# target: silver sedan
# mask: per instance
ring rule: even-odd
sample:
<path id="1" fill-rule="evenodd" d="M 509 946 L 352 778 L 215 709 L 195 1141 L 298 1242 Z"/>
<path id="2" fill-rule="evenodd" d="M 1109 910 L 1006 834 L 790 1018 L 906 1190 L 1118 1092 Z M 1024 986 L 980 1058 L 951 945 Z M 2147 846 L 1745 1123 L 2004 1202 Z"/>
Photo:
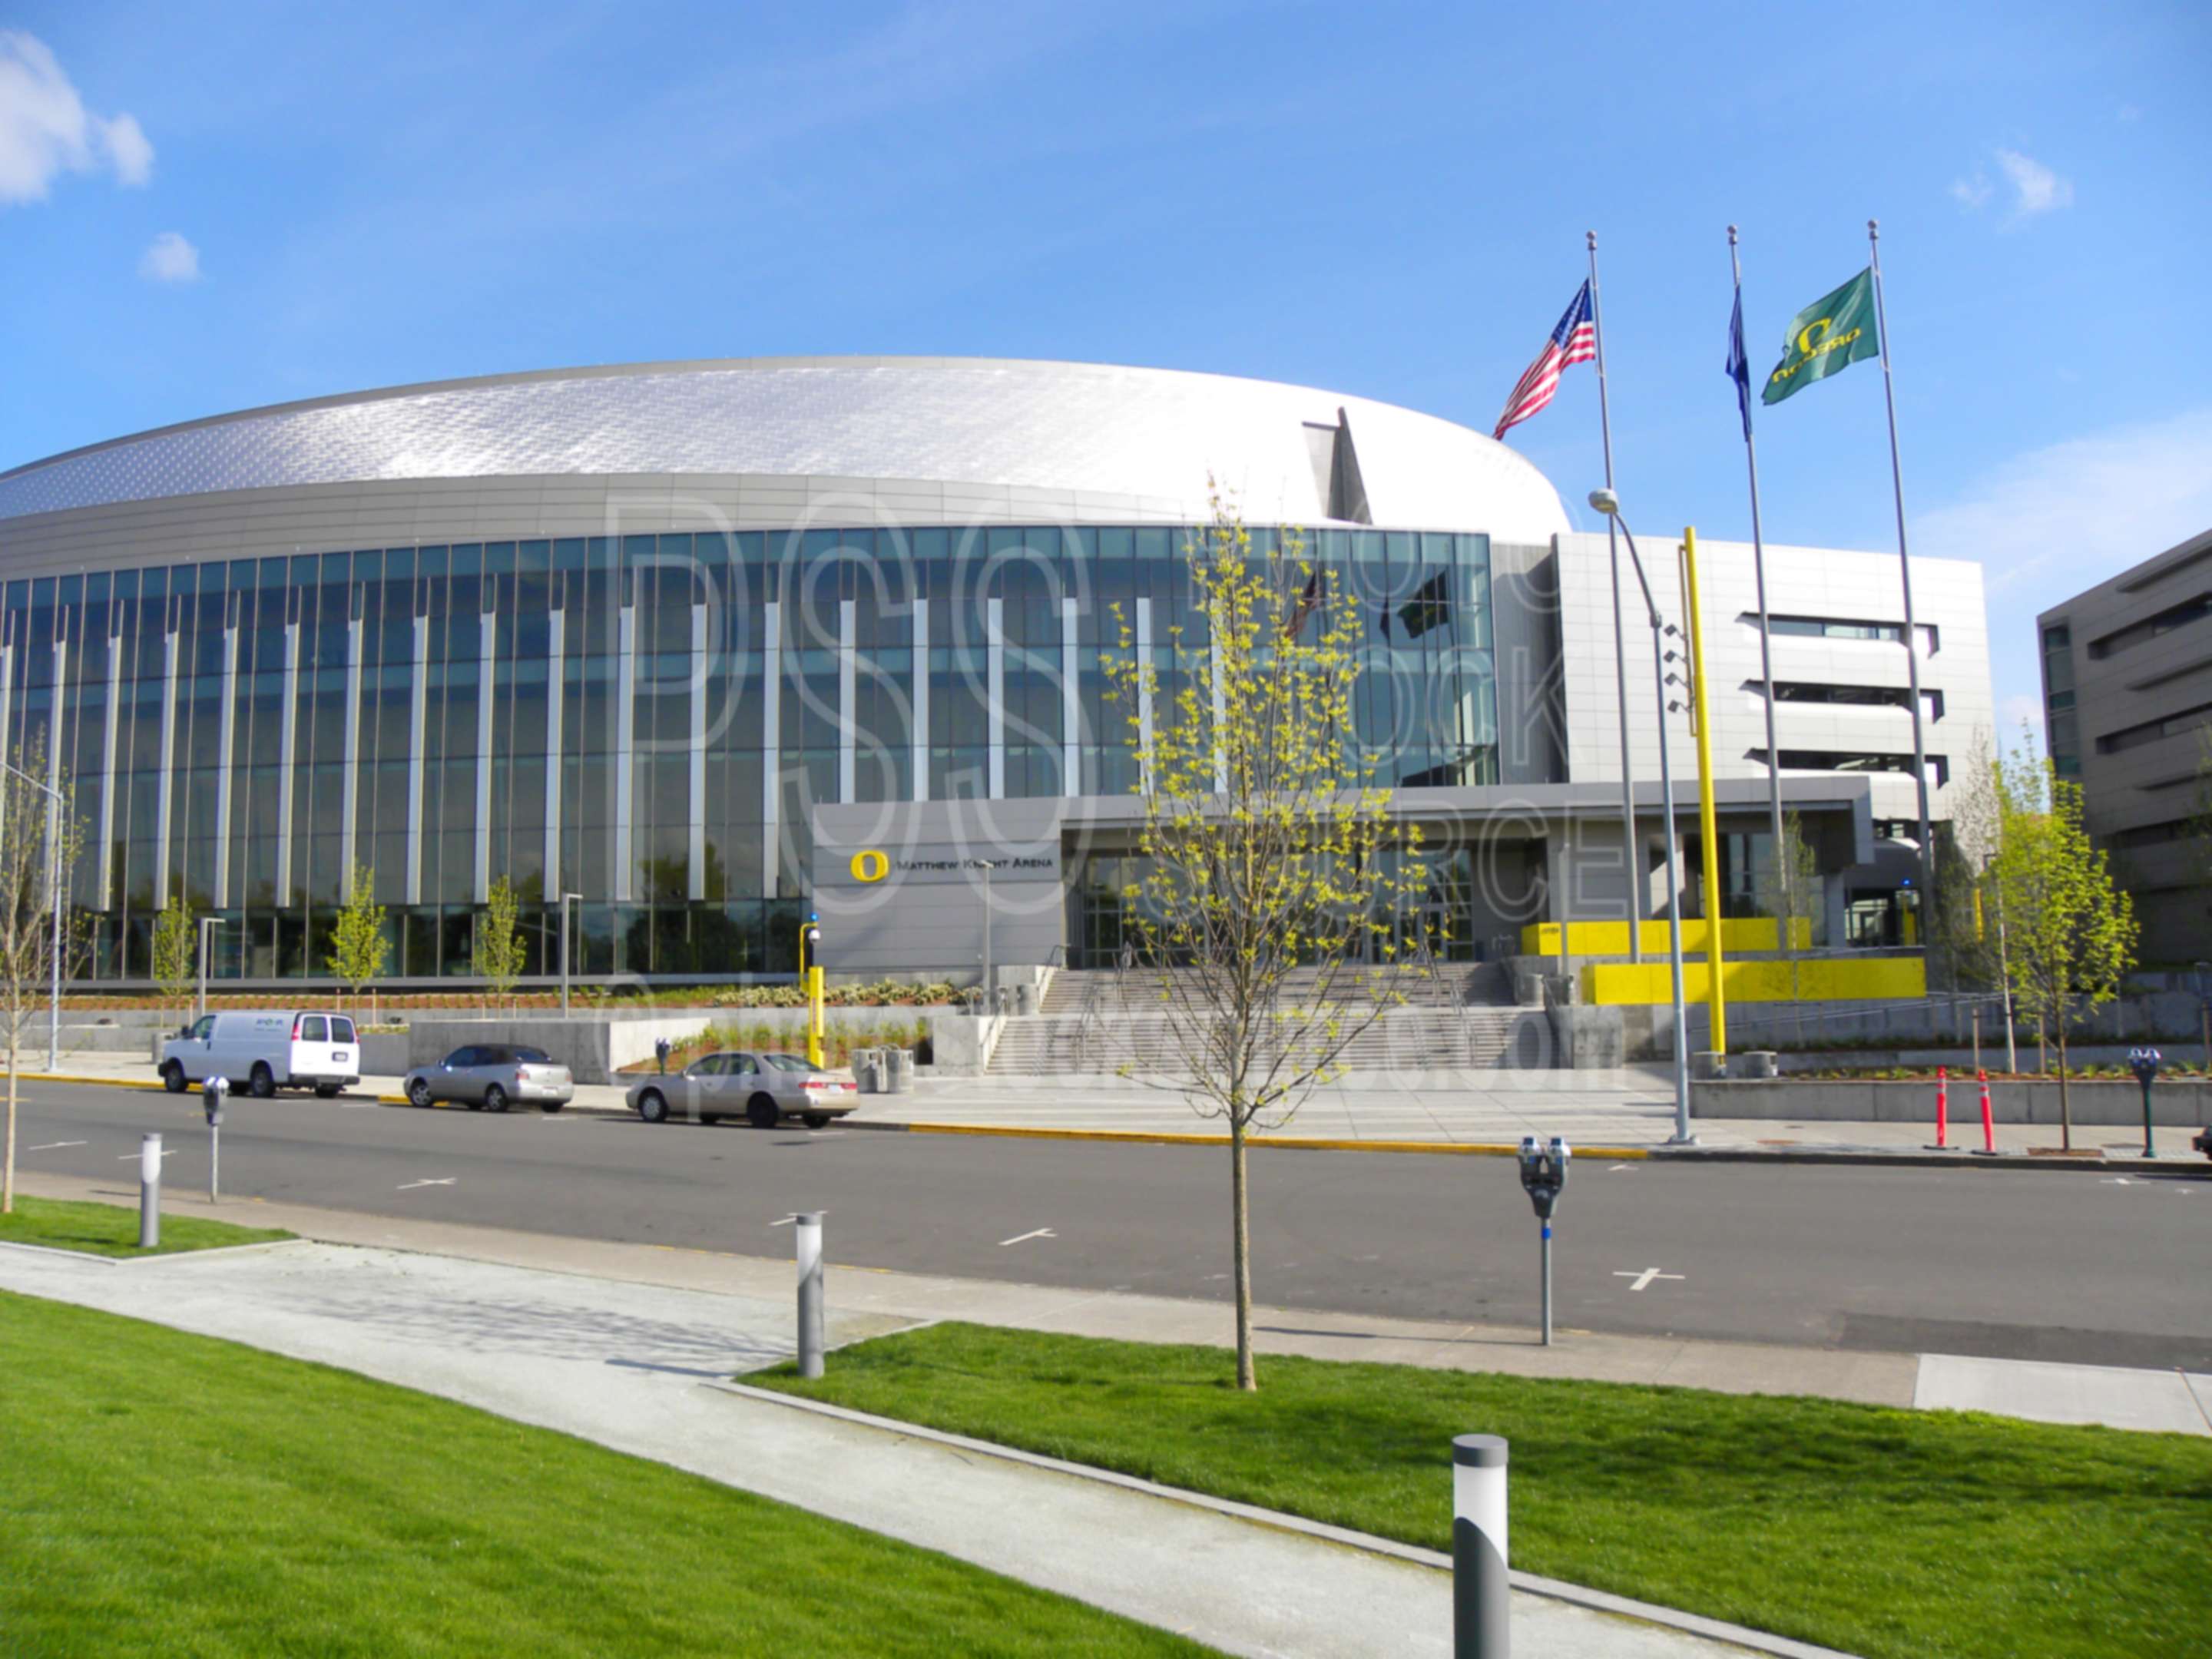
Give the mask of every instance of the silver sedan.
<path id="1" fill-rule="evenodd" d="M 819 1128 L 858 1108 L 858 1087 L 851 1074 L 813 1066 L 801 1056 L 776 1053 L 717 1052 L 700 1057 L 678 1074 L 649 1076 L 627 1091 L 628 1103 L 647 1123 L 661 1123 L 672 1117 L 690 1117 L 708 1124 L 723 1116 L 743 1116 L 756 1127 L 774 1128 L 788 1117 L 795 1117 L 811 1128 Z"/>
<path id="2" fill-rule="evenodd" d="M 427 1108 L 443 1101 L 460 1102 L 471 1109 L 504 1113 L 511 1103 L 534 1104 L 547 1112 L 556 1112 L 574 1097 L 572 1072 L 536 1048 L 503 1044 L 477 1044 L 457 1048 L 441 1063 L 414 1069 L 404 1079 L 404 1091 L 411 1104 Z"/>

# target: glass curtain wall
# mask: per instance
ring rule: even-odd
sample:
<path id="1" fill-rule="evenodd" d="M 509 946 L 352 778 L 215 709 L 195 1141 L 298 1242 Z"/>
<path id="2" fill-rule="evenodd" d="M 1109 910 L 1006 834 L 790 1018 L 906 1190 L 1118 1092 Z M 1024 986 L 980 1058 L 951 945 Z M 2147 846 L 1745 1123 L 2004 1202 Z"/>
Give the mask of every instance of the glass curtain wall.
<path id="1" fill-rule="evenodd" d="M 1169 722 L 1181 688 L 1174 639 L 1202 640 L 1185 566 L 1188 529 L 1158 526 L 834 530 L 431 544 L 18 580 L 0 587 L 0 756 L 52 770 L 68 787 L 84 845 L 70 891 L 93 921 L 80 980 L 145 981 L 156 912 L 171 898 L 220 920 L 213 969 L 221 979 L 320 979 L 353 867 L 386 908 L 395 980 L 466 977 L 490 884 L 513 883 L 533 976 L 560 971 L 562 895 L 573 894 L 571 961 L 577 975 L 703 977 L 790 971 L 811 866 L 808 811 L 819 802 L 1127 793 L 1138 785 L 1133 720 L 1108 696 L 1105 660 L 1147 634 L 1162 681 L 1153 717 Z M 1358 728 L 1384 779 L 1404 787 L 1487 783 L 1497 776 L 1486 538 L 1329 529 L 1308 540 L 1357 609 L 1363 665 Z M 1112 933 L 1111 906 L 1085 900 L 1081 933 Z"/>

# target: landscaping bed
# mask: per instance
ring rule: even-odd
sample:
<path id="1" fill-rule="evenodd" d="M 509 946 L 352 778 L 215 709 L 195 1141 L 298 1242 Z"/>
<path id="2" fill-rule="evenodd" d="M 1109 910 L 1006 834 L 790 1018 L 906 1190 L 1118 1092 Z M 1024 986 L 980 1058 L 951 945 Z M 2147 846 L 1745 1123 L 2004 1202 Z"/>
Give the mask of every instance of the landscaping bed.
<path id="1" fill-rule="evenodd" d="M 2212 1440 L 2023 1423 L 1978 1414 L 1911 1412 L 1839 1401 L 1266 1357 L 1256 1396 L 1235 1392 L 1231 1359 L 1218 1348 L 1129 1343 L 947 1323 L 840 1349 L 822 1381 L 802 1382 L 788 1367 L 746 1379 L 774 1389 L 1448 1552 L 1451 1546 L 1450 1439 L 1476 1431 L 1510 1439 L 1513 1566 L 1879 1659 L 2006 1659 L 2023 1654 L 2094 1659 L 2203 1651 L 2212 1620 Z"/>
<path id="2" fill-rule="evenodd" d="M 0 1241 L 122 1257 L 167 1254 L 280 1241 L 295 1236 L 281 1230 L 252 1228 L 198 1217 L 165 1214 L 161 1222 L 159 1247 L 145 1252 L 138 1249 L 138 1213 L 135 1207 L 94 1202 L 45 1199 L 17 1194 L 13 1212 L 0 1215 Z"/>
<path id="3" fill-rule="evenodd" d="M 925 1551 L 591 1443 L 348 1373 L 90 1310 L 0 1293 L 0 1350 L 9 1360 L 0 1402 L 0 1647 L 13 1659 L 116 1654 L 178 1656 L 313 1654 L 322 1659 L 554 1659 L 690 1655 L 1195 1655 L 1206 1650 L 1178 1638 Z"/>

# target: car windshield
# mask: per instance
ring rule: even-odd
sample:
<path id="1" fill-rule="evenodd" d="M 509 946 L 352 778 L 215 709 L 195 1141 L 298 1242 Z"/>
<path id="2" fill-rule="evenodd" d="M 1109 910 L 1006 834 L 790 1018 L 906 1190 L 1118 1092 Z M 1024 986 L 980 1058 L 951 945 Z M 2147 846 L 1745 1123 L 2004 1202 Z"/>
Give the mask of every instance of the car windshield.
<path id="1" fill-rule="evenodd" d="M 510 1051 L 515 1060 L 524 1063 L 540 1064 L 550 1064 L 550 1057 L 542 1050 L 527 1047 L 516 1047 Z"/>
<path id="2" fill-rule="evenodd" d="M 764 1062 L 780 1071 L 793 1073 L 810 1073 L 817 1070 L 801 1056 L 786 1054 L 771 1054 L 762 1056 Z"/>

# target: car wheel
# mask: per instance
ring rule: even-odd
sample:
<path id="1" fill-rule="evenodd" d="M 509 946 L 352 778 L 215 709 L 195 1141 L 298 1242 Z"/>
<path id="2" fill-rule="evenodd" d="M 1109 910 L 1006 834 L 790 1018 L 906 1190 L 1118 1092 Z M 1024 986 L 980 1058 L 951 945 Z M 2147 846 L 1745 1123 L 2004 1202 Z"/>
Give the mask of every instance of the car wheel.
<path id="1" fill-rule="evenodd" d="M 810 1129 L 818 1130 L 828 1127 L 832 1121 L 830 1115 L 818 1113 L 807 1113 L 802 1115 L 802 1122 Z"/>
<path id="2" fill-rule="evenodd" d="M 172 1060 L 164 1064 L 161 1069 L 162 1080 L 168 1092 L 178 1095 L 185 1092 L 187 1085 L 184 1069 L 179 1062 Z"/>
<path id="3" fill-rule="evenodd" d="M 508 1100 L 505 1091 L 500 1085 L 493 1085 L 487 1088 L 484 1097 L 483 1105 L 486 1110 L 495 1113 L 505 1113 L 508 1108 Z"/>
<path id="4" fill-rule="evenodd" d="M 665 1098 L 657 1091 L 649 1090 L 639 1097 L 637 1109 L 641 1119 L 647 1123 L 656 1124 L 665 1122 L 669 1115 Z"/>
<path id="5" fill-rule="evenodd" d="M 747 1105 L 746 1118 L 752 1127 L 758 1129 L 775 1129 L 781 1120 L 781 1112 L 771 1097 L 763 1092 L 752 1097 Z"/>
<path id="6" fill-rule="evenodd" d="M 407 1095 L 411 1104 L 420 1109 L 430 1109 L 434 1104 L 434 1099 L 427 1079 L 417 1077 L 408 1084 Z"/>
<path id="7" fill-rule="evenodd" d="M 272 1072 L 265 1062 L 255 1062 L 249 1078 L 249 1090 L 253 1097 L 264 1099 L 273 1097 L 276 1091 Z"/>

